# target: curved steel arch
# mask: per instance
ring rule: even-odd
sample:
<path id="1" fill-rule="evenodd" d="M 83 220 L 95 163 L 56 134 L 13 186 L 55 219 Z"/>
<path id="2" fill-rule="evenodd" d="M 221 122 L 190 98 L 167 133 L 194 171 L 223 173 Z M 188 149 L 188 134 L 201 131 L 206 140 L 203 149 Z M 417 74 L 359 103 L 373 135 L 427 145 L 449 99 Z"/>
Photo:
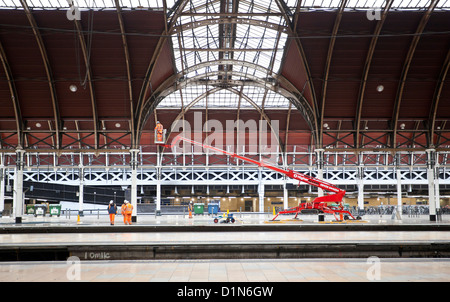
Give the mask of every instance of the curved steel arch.
<path id="1" fill-rule="evenodd" d="M 24 147 L 24 141 L 23 132 L 24 124 L 20 105 L 18 92 L 15 83 L 14 77 L 5 51 L 2 43 L 0 40 L 0 60 L 2 64 L 5 73 L 9 88 L 15 116 L 17 136 L 18 140 L 18 147 Z"/>
<path id="2" fill-rule="evenodd" d="M 237 24 L 250 25 L 262 27 L 280 32 L 288 33 L 288 27 L 273 23 L 262 20 L 258 20 L 245 18 L 240 18 L 236 16 L 228 17 L 230 16 L 223 16 L 219 18 L 207 19 L 186 23 L 176 26 L 172 27 L 169 34 L 176 34 L 183 31 L 187 30 L 191 30 L 195 28 L 212 25 L 227 24 Z"/>
<path id="3" fill-rule="evenodd" d="M 295 87 L 286 80 L 284 81 L 294 90 L 290 91 L 278 85 L 274 85 L 262 79 L 241 73 L 230 71 L 226 72 L 219 71 L 211 73 L 198 75 L 192 78 L 185 80 L 179 80 L 183 77 L 178 74 L 170 77 L 161 85 L 153 93 L 144 103 L 138 115 L 137 139 L 139 140 L 145 124 L 149 117 L 164 98 L 170 94 L 189 85 L 205 85 L 224 88 L 231 88 L 234 86 L 252 86 L 261 87 L 282 95 L 288 99 L 299 111 L 304 117 L 312 131 L 316 127 L 315 123 L 316 121 L 314 112 L 309 103 Z M 226 73 L 230 75 L 242 76 L 251 81 L 233 80 L 201 80 L 206 76 L 213 76 Z"/>
<path id="4" fill-rule="evenodd" d="M 179 78 L 183 77 L 185 75 L 195 71 L 203 68 L 208 67 L 219 65 L 235 65 L 247 67 L 269 74 L 271 70 L 263 66 L 250 62 L 241 60 L 229 59 L 217 59 L 219 60 L 215 60 L 199 63 L 186 68 L 178 73 Z M 277 74 L 276 73 L 276 77 L 282 77 Z"/>
<path id="5" fill-rule="evenodd" d="M 33 32 L 40 51 L 44 66 L 46 74 L 49 87 L 50 97 L 52 104 L 54 118 L 55 124 L 55 148 L 60 149 L 62 144 L 61 143 L 61 137 L 62 121 L 60 115 L 60 111 L 59 106 L 53 74 L 46 48 L 41 34 L 35 18 L 32 13 L 26 1 L 20 0 L 20 1 Z"/>
<path id="6" fill-rule="evenodd" d="M 401 103 L 408 73 L 418 44 L 421 37 L 421 34 L 424 30 L 433 11 L 437 5 L 438 1 L 432 0 L 426 11 L 424 13 L 418 25 L 409 47 L 409 49 L 404 62 L 400 78 L 394 103 L 394 109 L 391 121 L 392 139 L 391 137 L 392 142 L 391 147 L 393 148 L 397 148 L 397 143 L 398 121 L 399 120 Z M 428 138 L 427 144 L 430 144 L 429 136 Z"/>
<path id="7" fill-rule="evenodd" d="M 177 116 L 172 123 L 171 127 L 167 133 L 167 138 L 173 130 L 174 125 L 181 119 L 181 117 L 197 103 L 208 96 L 217 92 L 221 90 L 226 90 L 239 96 L 243 98 L 252 105 L 252 107 L 258 111 L 268 123 L 272 133 L 274 134 L 278 144 L 280 148 L 280 150 L 284 150 L 284 146 L 283 146 L 278 133 L 275 132 L 272 126 L 271 119 L 263 112 L 262 108 L 255 103 L 252 99 L 245 94 L 233 88 L 228 87 L 228 88 L 217 87 L 206 91 L 197 97 L 192 101 L 191 101 L 189 105 L 185 106 Z"/>

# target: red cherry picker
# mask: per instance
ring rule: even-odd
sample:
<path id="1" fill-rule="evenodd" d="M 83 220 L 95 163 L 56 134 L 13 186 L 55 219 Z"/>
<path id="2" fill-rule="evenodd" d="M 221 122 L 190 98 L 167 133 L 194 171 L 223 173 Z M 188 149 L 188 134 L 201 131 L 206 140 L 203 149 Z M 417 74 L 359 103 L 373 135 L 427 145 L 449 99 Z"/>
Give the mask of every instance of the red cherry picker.
<path id="1" fill-rule="evenodd" d="M 267 163 L 257 161 L 253 159 L 242 156 L 235 153 L 226 151 L 212 146 L 206 145 L 178 135 L 172 141 L 171 145 L 162 144 L 157 142 L 164 147 L 171 148 L 179 141 L 182 141 L 221 153 L 229 156 L 235 158 L 249 162 L 261 167 L 267 168 L 283 174 L 290 178 L 297 180 L 319 188 L 333 193 L 331 194 L 315 198 L 312 202 L 301 203 L 296 207 L 290 208 L 279 212 L 272 220 L 273 221 L 281 214 L 295 214 L 294 220 L 301 213 L 322 213 L 333 214 L 337 221 L 341 221 L 345 219 L 360 220 L 360 216 L 356 219 L 349 211 L 344 210 L 342 199 L 346 191 L 339 188 L 325 181 L 291 170 L 285 170 L 271 165 Z M 327 204 L 332 202 L 336 205 L 329 205 Z"/>

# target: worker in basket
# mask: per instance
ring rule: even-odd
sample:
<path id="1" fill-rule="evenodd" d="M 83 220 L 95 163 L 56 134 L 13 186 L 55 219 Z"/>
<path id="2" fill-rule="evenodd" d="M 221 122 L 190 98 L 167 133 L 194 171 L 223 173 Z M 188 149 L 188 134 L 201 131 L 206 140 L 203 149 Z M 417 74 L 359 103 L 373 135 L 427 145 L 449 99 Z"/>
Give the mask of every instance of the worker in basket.
<path id="1" fill-rule="evenodd" d="M 157 142 L 161 142 L 162 143 L 164 142 L 163 137 L 163 133 L 164 129 L 162 124 L 158 121 L 157 121 L 155 129 L 155 131 Z"/>

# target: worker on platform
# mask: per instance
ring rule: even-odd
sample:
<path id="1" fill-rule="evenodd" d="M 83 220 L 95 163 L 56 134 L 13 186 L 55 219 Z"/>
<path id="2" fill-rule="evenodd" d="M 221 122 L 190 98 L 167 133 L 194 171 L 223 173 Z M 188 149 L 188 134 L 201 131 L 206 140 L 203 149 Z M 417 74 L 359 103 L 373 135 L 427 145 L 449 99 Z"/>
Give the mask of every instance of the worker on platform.
<path id="1" fill-rule="evenodd" d="M 124 224 L 127 224 L 127 220 L 126 211 L 127 201 L 125 200 L 121 207 L 121 213 L 123 216 L 123 220 Z"/>
<path id="2" fill-rule="evenodd" d="M 114 204 L 113 200 L 111 200 L 108 206 L 108 211 L 110 219 L 110 225 L 114 225 L 115 217 L 115 216 L 117 213 L 117 208 L 116 204 Z"/>
<path id="3" fill-rule="evenodd" d="M 133 208 L 132 204 L 129 201 L 125 200 L 126 208 L 125 206 L 126 222 L 125 224 L 127 224 L 131 225 L 132 223 L 131 224 L 131 219 Z"/>
<path id="4" fill-rule="evenodd" d="M 164 142 L 163 137 L 163 131 L 164 129 L 162 124 L 158 121 L 157 122 L 155 127 L 156 139 L 157 137 L 157 142 L 161 142 L 162 143 Z"/>
<path id="5" fill-rule="evenodd" d="M 188 206 L 189 218 L 193 218 L 192 215 L 193 208 L 192 201 L 191 201 Z"/>

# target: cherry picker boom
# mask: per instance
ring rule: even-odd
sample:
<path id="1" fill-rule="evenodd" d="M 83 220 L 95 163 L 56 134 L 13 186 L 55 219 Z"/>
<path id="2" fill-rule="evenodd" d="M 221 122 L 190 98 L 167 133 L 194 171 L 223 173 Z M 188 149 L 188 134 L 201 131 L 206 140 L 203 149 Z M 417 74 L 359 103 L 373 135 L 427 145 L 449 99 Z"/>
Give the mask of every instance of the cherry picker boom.
<path id="1" fill-rule="evenodd" d="M 280 211 L 272 220 L 274 220 L 281 214 L 295 214 L 294 220 L 297 217 L 299 213 L 324 213 L 333 214 L 337 221 L 341 221 L 343 218 L 356 220 L 349 211 L 344 210 L 342 199 L 344 196 L 346 191 L 339 188 L 330 183 L 324 181 L 292 170 L 286 170 L 279 168 L 267 163 L 257 161 L 253 159 L 242 156 L 235 153 L 226 151 L 212 146 L 206 145 L 178 135 L 172 141 L 171 145 L 161 144 L 163 147 L 172 148 L 179 140 L 221 153 L 229 156 L 235 158 L 249 162 L 261 167 L 267 168 L 283 174 L 290 178 L 294 179 L 319 188 L 325 190 L 332 192 L 334 194 L 325 195 L 320 197 L 316 197 L 312 202 L 301 203 L 301 201 L 297 207 L 295 207 Z M 335 203 L 336 205 L 328 205 L 329 201 Z"/>

